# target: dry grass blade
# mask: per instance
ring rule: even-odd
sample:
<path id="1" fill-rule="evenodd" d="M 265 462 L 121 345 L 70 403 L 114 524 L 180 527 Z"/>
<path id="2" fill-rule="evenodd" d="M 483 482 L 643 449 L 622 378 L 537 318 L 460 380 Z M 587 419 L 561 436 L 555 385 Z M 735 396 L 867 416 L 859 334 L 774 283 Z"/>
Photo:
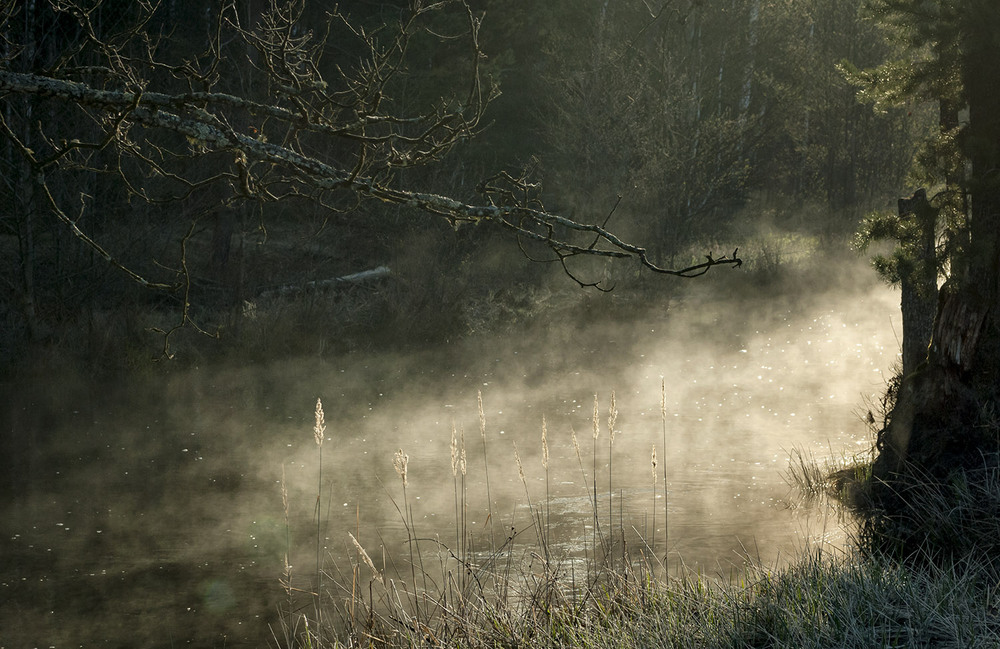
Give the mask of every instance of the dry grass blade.
<path id="1" fill-rule="evenodd" d="M 351 540 L 363 562 L 367 565 L 372 572 L 373 578 L 381 583 L 384 583 L 382 575 L 380 571 L 376 567 L 368 554 L 360 544 L 352 533 L 348 531 L 348 534 Z"/>

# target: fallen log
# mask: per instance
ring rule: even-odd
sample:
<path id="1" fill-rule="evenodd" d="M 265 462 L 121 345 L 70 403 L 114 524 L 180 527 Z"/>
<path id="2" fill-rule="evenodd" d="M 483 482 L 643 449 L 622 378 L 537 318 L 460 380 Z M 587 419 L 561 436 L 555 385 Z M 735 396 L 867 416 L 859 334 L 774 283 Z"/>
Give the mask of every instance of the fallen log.
<path id="1" fill-rule="evenodd" d="M 347 285 L 356 285 L 386 277 L 391 273 L 388 266 L 380 266 L 375 268 L 338 277 L 311 281 L 301 284 L 289 284 L 265 290 L 258 293 L 257 300 L 298 295 L 309 292 L 319 292 Z"/>

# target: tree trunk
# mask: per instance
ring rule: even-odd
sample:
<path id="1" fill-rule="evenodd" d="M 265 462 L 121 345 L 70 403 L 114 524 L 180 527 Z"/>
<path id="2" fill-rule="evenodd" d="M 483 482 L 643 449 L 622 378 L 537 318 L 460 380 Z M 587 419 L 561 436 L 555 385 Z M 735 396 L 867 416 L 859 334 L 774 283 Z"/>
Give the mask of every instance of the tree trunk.
<path id="1" fill-rule="evenodd" d="M 26 162 L 20 162 L 16 168 L 14 184 L 17 209 L 15 216 L 18 251 L 19 292 L 21 311 L 30 340 L 37 341 L 43 338 L 36 305 L 35 273 L 36 263 L 34 236 L 35 218 L 38 213 L 39 191 L 36 173 Z M 39 23 L 34 2 L 25 3 L 22 28 L 25 38 L 24 50 L 21 57 L 28 64 L 35 64 L 38 49 L 35 36 Z M 19 108 L 24 112 L 23 122 L 25 126 L 19 136 L 24 147 L 31 149 L 34 145 L 30 125 L 35 120 L 34 111 L 36 100 L 28 97 Z M 8 124 L 15 124 L 15 102 L 9 99 L 6 105 L 4 118 Z M 13 155 L 13 148 L 9 142 L 5 147 L 8 161 L 18 159 Z"/>
<path id="2" fill-rule="evenodd" d="M 20 184 L 24 191 L 19 194 L 19 208 L 20 214 L 17 219 L 17 235 L 19 247 L 19 260 L 21 311 L 31 341 L 37 341 L 43 338 L 36 307 L 35 272 L 36 260 L 34 242 L 34 217 L 36 213 L 37 193 L 30 169 L 25 174 L 29 178 Z"/>
<path id="3" fill-rule="evenodd" d="M 964 275 L 950 278 L 942 292 L 926 367 L 904 378 L 887 428 L 879 442 L 881 453 L 876 463 L 875 474 L 883 479 L 904 469 L 904 461 L 927 473 L 943 473 L 966 463 L 981 463 L 983 451 L 996 450 L 997 430 L 983 425 L 983 413 L 1000 407 L 1000 211 L 1000 84 L 1000 42 L 994 39 L 995 30 L 981 26 L 967 37 L 961 70 L 970 121 L 962 135 L 961 146 L 971 164 L 968 265 Z"/>
<path id="4" fill-rule="evenodd" d="M 946 248 L 948 253 L 949 276 L 961 280 L 967 275 L 967 254 L 969 247 L 969 233 L 966 223 L 969 207 L 964 186 L 965 176 L 965 166 L 951 163 L 947 160 L 948 153 L 942 153 L 938 159 L 938 164 L 945 169 L 945 197 L 942 209 L 945 213 Z M 939 128 L 942 136 L 949 138 L 960 128 L 960 107 L 954 98 L 945 97 L 939 101 Z"/>
<path id="5" fill-rule="evenodd" d="M 997 403 L 1000 391 L 1000 262 L 1000 147 L 1000 68 L 995 64 L 1000 57 L 1000 43 L 995 36 L 998 21 L 992 4 L 988 10 L 993 28 L 980 27 L 975 38 L 969 38 L 968 52 L 964 58 L 963 73 L 969 110 L 969 124 L 963 136 L 962 145 L 971 164 L 969 243 L 968 266 L 964 293 L 969 311 L 981 318 L 981 330 L 968 350 L 970 375 L 967 380 L 976 391 L 983 405 Z"/>
<path id="6" fill-rule="evenodd" d="M 903 378 L 887 428 L 879 439 L 880 454 L 875 465 L 875 475 L 884 480 L 903 469 L 905 462 L 930 472 L 959 465 L 978 453 L 981 440 L 975 435 L 982 402 L 973 379 L 984 345 L 982 340 L 987 313 L 978 299 L 949 282 L 942 290 L 926 364 Z"/>
<path id="7" fill-rule="evenodd" d="M 912 264 L 900 271 L 902 327 L 902 370 L 904 376 L 910 374 L 927 359 L 928 347 L 931 340 L 938 300 L 937 291 L 937 267 L 935 249 L 935 229 L 937 213 L 927 199 L 925 190 L 920 189 L 909 199 L 899 199 L 898 206 L 900 222 L 913 221 L 915 236 L 911 244 Z"/>

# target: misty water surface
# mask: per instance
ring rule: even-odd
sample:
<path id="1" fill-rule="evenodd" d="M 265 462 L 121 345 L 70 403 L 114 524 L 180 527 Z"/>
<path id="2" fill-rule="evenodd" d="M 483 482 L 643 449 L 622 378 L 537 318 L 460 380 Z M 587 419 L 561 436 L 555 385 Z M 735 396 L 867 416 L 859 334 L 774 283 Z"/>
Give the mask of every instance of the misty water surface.
<path id="1" fill-rule="evenodd" d="M 809 543 L 843 544 L 844 529 L 830 509 L 800 506 L 782 477 L 793 447 L 826 459 L 848 457 L 871 446 L 858 415 L 864 396 L 881 393 L 898 350 L 898 294 L 871 282 L 862 291 L 754 300 L 696 298 L 640 317 L 618 317 L 611 299 L 591 318 L 527 327 L 515 334 L 471 339 L 431 350 L 404 354 L 364 352 L 333 359 L 303 359 L 258 366 L 192 369 L 174 372 L 147 385 L 93 386 L 86 377 L 58 377 L 58 390 L 32 395 L 11 406 L 10 425 L 25 455 L 8 479 L 3 526 L 2 619 L 5 646 L 131 644 L 178 647 L 187 640 L 221 646 L 265 646 L 276 619 L 284 557 L 288 553 L 293 583 L 309 589 L 315 569 L 317 491 L 326 571 L 347 578 L 357 558 L 346 532 L 353 531 L 377 563 L 406 560 L 405 536 L 399 512 L 403 490 L 391 462 L 397 448 L 409 455 L 407 494 L 418 536 L 437 537 L 447 545 L 456 537 L 450 442 L 452 426 L 465 435 L 468 463 L 469 530 L 483 540 L 491 522 L 504 530 L 514 525 L 527 547 L 535 544 L 513 450 L 517 443 L 533 505 L 548 503 L 555 556 L 578 556 L 592 537 L 593 399 L 598 396 L 602 423 L 596 456 L 599 511 L 607 518 L 608 496 L 634 547 L 655 537 L 657 557 L 667 549 L 670 564 L 724 576 L 749 555 L 765 562 L 781 561 Z M 669 547 L 664 545 L 662 475 L 654 501 L 650 461 L 653 444 L 669 478 Z M 487 521 L 484 454 L 476 399 L 483 393 L 488 465 L 495 519 Z M 312 415 L 317 397 L 323 400 L 327 427 L 320 478 Z M 619 410 L 609 486 L 607 411 L 612 390 Z M 543 415 L 551 457 L 547 482 L 540 451 Z M 666 453 L 661 446 L 661 376 L 666 385 Z M 582 448 L 584 477 L 571 439 L 574 430 Z M 288 494 L 288 525 L 281 499 L 282 474 Z"/>

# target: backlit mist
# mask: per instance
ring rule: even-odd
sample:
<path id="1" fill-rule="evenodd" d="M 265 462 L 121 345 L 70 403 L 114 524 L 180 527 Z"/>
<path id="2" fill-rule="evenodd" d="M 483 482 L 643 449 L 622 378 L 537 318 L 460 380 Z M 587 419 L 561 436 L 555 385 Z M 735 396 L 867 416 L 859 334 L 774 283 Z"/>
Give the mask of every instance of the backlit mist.
<path id="1" fill-rule="evenodd" d="M 347 535 L 351 531 L 386 575 L 407 575 L 408 550 L 401 514 L 402 490 L 391 460 L 398 448 L 408 455 L 408 495 L 416 536 L 455 545 L 455 490 L 450 445 L 453 424 L 467 447 L 468 531 L 485 550 L 490 529 L 502 541 L 513 527 L 526 548 L 535 542 L 526 502 L 547 508 L 553 556 L 568 561 L 586 552 L 593 536 L 592 492 L 594 481 L 593 399 L 597 394 L 601 416 L 595 463 L 600 527 L 606 531 L 610 488 L 616 530 L 623 525 L 631 551 L 664 555 L 663 462 L 669 489 L 668 569 L 726 576 L 746 559 L 779 562 L 811 543 L 839 547 L 846 536 L 839 514 L 825 506 L 807 506 L 783 478 L 792 448 L 834 463 L 871 448 L 860 413 L 884 387 L 899 349 L 894 334 L 898 294 L 874 281 L 860 266 L 843 271 L 855 288 L 736 297 L 717 290 L 615 319 L 613 299 L 597 303 L 603 311 L 581 322 L 552 318 L 517 334 L 472 337 L 434 350 L 410 353 L 359 352 L 334 359 L 304 358 L 261 365 L 179 371 L 151 383 L 96 390 L 82 377 L 59 377 L 60 388 L 43 397 L 22 394 L 7 423 L 30 446 L 29 461 L 10 474 L 12 494 L 3 513 L 3 589 L 23 607 L 5 607 L 4 615 L 47 615 L 59 621 L 57 642 L 119 634 L 91 624 L 114 610 L 157 619 L 149 637 L 179 627 L 215 637 L 259 637 L 275 619 L 286 553 L 293 584 L 308 590 L 315 572 L 317 491 L 320 498 L 324 570 L 350 578 L 351 565 L 360 561 Z M 323 401 L 327 427 L 320 481 L 313 412 L 317 397 Z M 476 395 L 482 393 L 494 519 L 488 521 L 484 453 Z M 609 486 L 607 410 L 613 390 L 618 411 Z M 547 482 L 542 463 L 541 428 L 544 415 L 550 456 Z M 654 501 L 650 451 L 657 446 L 659 483 Z M 662 449 L 661 377 L 666 393 L 666 452 Z M 515 441 L 527 482 L 527 495 L 514 460 Z M 283 472 L 288 501 L 287 528 L 281 490 Z M 426 559 L 439 551 L 435 544 L 421 543 Z"/>

